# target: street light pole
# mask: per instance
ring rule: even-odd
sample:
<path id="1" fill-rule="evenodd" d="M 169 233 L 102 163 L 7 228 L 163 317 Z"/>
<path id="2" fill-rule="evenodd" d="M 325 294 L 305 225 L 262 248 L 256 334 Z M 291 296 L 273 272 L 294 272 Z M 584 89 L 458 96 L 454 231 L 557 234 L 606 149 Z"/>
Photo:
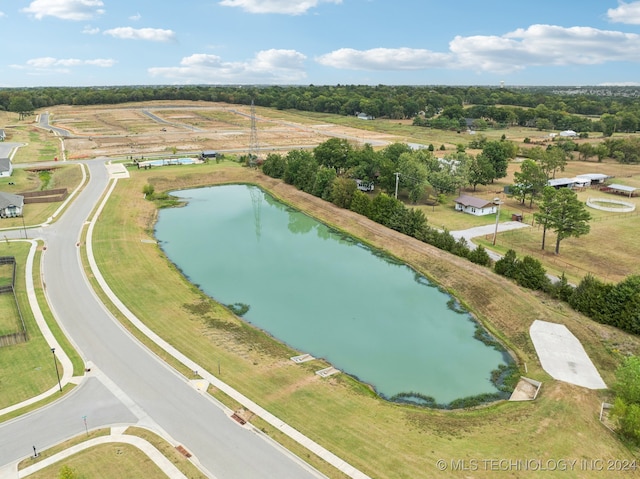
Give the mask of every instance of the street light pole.
<path id="1" fill-rule="evenodd" d="M 500 198 L 495 197 L 493 201 L 496 206 L 497 204 L 497 210 L 495 228 L 492 245 L 495 246 L 496 242 L 496 238 L 498 230 L 499 219 L 500 215 L 500 207 L 501 203 Z"/>
<path id="2" fill-rule="evenodd" d="M 57 364 L 57 362 L 55 354 L 55 348 L 51 348 L 51 351 L 53 355 L 54 363 L 56 371 L 57 378 L 59 387 L 59 391 L 62 392 L 62 390 L 59 372 Z"/>

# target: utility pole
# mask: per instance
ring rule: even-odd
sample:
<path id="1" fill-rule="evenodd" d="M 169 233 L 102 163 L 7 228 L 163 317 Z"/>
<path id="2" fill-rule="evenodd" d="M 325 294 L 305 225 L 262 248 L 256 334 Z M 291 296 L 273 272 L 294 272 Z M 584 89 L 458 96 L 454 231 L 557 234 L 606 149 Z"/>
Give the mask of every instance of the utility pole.
<path id="1" fill-rule="evenodd" d="M 397 200 L 398 195 L 398 191 L 399 179 L 400 173 L 398 172 L 395 173 L 396 178 L 395 185 L 395 197 Z"/>

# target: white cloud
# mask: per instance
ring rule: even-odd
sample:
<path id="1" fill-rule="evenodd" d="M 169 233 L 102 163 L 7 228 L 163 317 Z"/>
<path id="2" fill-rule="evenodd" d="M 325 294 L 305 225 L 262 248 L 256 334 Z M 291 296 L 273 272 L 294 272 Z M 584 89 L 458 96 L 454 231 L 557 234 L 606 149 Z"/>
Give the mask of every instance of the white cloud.
<path id="1" fill-rule="evenodd" d="M 631 82 L 606 82 L 598 84 L 598 86 L 616 86 L 623 87 L 636 86 L 640 86 L 640 82 L 633 82 L 629 81 Z"/>
<path id="2" fill-rule="evenodd" d="M 170 30 L 151 28 L 145 28 L 135 29 L 131 27 L 119 27 L 103 31 L 103 34 L 110 35 L 116 38 L 124 39 L 143 40 L 161 42 L 166 42 L 174 40 L 176 36 L 174 32 Z"/>
<path id="3" fill-rule="evenodd" d="M 106 12 L 101 7 L 105 4 L 100 0 L 33 0 L 30 5 L 21 11 L 31 14 L 37 19 L 41 19 L 47 16 L 68 20 L 88 20 Z"/>
<path id="4" fill-rule="evenodd" d="M 91 66 L 96 66 L 105 68 L 115 65 L 116 61 L 112 59 L 94 59 L 84 60 L 72 58 L 60 59 L 52 57 L 41 57 L 28 60 L 25 65 L 11 65 L 12 68 L 29 71 L 33 73 L 53 72 L 62 73 L 70 73 L 72 67 Z"/>
<path id="5" fill-rule="evenodd" d="M 611 21 L 628 24 L 640 24 L 640 1 L 633 1 L 635 2 L 628 3 L 620 2 L 618 7 L 614 9 L 608 9 L 607 16 Z"/>
<path id="6" fill-rule="evenodd" d="M 92 35 L 96 34 L 100 32 L 100 29 L 96 27 L 95 28 L 90 26 L 91 25 L 86 25 L 88 26 L 85 26 L 82 32 L 84 34 L 88 34 Z"/>
<path id="7" fill-rule="evenodd" d="M 0 11 L 0 18 L 5 17 L 6 17 L 6 14 L 4 12 Z"/>
<path id="8" fill-rule="evenodd" d="M 328 3 L 341 4 L 343 0 L 221 0 L 220 5 L 232 7 L 239 7 L 250 13 L 271 13 L 295 15 L 303 14 L 322 3 Z"/>
<path id="9" fill-rule="evenodd" d="M 527 67 L 541 66 L 593 65 L 614 61 L 628 61 L 637 62 L 640 58 L 640 35 L 602 30 L 589 27 L 572 27 L 568 28 L 550 25 L 533 25 L 526 29 L 520 29 L 501 36 L 488 36 L 456 37 L 450 43 L 450 50 L 456 59 L 458 66 L 481 71 L 506 72 L 521 70 Z"/>
<path id="10" fill-rule="evenodd" d="M 315 60 L 323 65 L 341 69 L 386 71 L 415 70 L 433 68 L 463 68 L 479 72 L 506 73 L 537 66 L 593 65 L 616 61 L 640 62 L 640 35 L 615 31 L 601 30 L 589 27 L 574 27 L 568 28 L 550 25 L 533 25 L 525 29 L 519 29 L 500 36 L 457 36 L 449 43 L 449 51 L 440 53 L 422 49 L 400 48 L 393 49 L 381 48 L 367 50 L 341 49 L 320 56 Z"/>
<path id="11" fill-rule="evenodd" d="M 347 48 L 343 48 L 321 56 L 315 60 L 322 65 L 343 69 L 366 70 L 415 70 L 427 68 L 442 67 L 450 58 L 450 54 L 433 52 L 423 49 L 401 48 L 377 48 L 363 51 Z"/>
<path id="12" fill-rule="evenodd" d="M 142 17 L 140 13 L 136 13 L 136 14 L 129 17 L 129 19 L 133 21 L 137 21 L 141 19 Z"/>
<path id="13" fill-rule="evenodd" d="M 219 56 L 210 54 L 194 54 L 181 60 L 179 67 L 155 67 L 148 70 L 151 76 L 164 78 L 177 83 L 195 84 L 199 83 L 220 84 L 233 84 L 237 83 L 250 84 L 263 84 L 296 83 L 307 78 L 303 66 L 306 56 L 294 50 L 271 50 L 259 51 L 253 59 L 243 62 L 231 62 L 223 61 Z"/>

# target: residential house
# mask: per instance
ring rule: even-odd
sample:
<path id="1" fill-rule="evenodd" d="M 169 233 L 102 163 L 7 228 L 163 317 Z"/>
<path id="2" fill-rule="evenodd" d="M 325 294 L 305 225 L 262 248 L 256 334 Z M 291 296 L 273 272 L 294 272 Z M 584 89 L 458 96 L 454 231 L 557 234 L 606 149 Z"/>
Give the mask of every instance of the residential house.
<path id="1" fill-rule="evenodd" d="M 23 209 L 24 203 L 24 197 L 20 195 L 13 194 L 2 192 L 0 192 L 0 218 L 14 217 L 18 216 L 22 216 Z"/>
<path id="2" fill-rule="evenodd" d="M 454 200 L 456 211 L 460 211 L 478 216 L 482 216 L 496 213 L 498 206 L 493 200 L 488 200 L 468 195 L 462 195 Z"/>
<path id="3" fill-rule="evenodd" d="M 0 177 L 9 177 L 12 175 L 13 169 L 12 164 L 9 158 L 0 158 Z"/>

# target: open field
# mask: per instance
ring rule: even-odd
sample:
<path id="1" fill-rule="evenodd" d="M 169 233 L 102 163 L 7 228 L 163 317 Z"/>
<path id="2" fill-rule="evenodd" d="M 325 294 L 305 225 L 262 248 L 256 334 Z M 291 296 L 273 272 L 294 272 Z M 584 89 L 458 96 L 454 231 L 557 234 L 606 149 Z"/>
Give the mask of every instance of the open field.
<path id="1" fill-rule="evenodd" d="M 327 448 L 374 477 L 426 477 L 436 474 L 435 462 L 439 459 L 498 457 L 626 457 L 631 453 L 596 420 L 603 394 L 553 381 L 541 370 L 527 331 L 534 318 L 564 323 L 582 342 L 607 383 L 611 383 L 620 352 L 639 352 L 639 339 L 588 320 L 563 305 L 528 292 L 482 268 L 399 234 L 258 173 L 231 164 L 169 167 L 146 171 L 133 170 L 131 179 L 120 181 L 96 229 L 94 249 L 103 274 L 123 301 L 151 328 L 210 371 L 217 371 L 219 361 L 222 373 L 221 378 Z M 342 230 L 347 231 L 404 260 L 451 291 L 510 348 L 522 364 L 527 364 L 528 376 L 544 381 L 543 393 L 535 403 L 502 403 L 472 411 L 432 411 L 385 402 L 345 374 L 325 380 L 313 374 L 323 363 L 295 365 L 288 358 L 296 353 L 259 331 L 255 331 L 189 284 L 154 245 L 140 240 L 150 239 L 155 217 L 155 206 L 141 197 L 142 186 L 149 181 L 159 191 L 222 183 L 249 182 L 259 184 L 277 197 Z M 597 477 L 592 473 L 555 476 L 560 477 Z M 475 477 L 492 477 L 488 470 Z M 334 472 L 325 471 L 332 477 L 341 477 Z M 456 477 L 451 472 L 441 477 Z M 126 215 L 121 214 L 126 203 Z"/>

